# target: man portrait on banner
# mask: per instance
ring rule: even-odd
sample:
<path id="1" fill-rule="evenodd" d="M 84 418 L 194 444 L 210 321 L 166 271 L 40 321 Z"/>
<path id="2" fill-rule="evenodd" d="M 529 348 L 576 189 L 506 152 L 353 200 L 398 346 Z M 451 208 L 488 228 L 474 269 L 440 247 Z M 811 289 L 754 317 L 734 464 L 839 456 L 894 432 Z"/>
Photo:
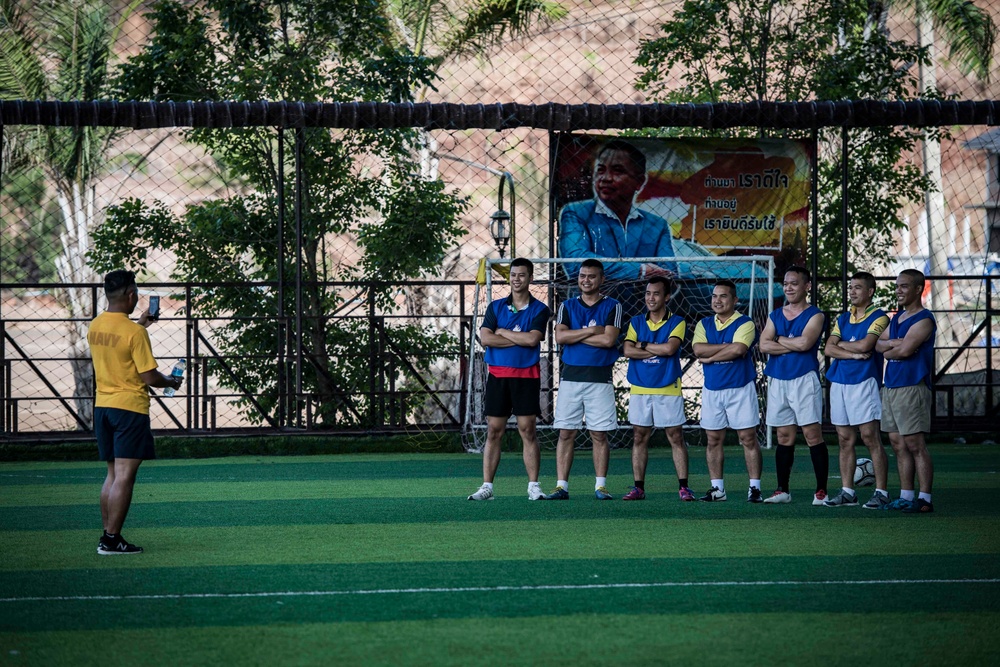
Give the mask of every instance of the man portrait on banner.
<path id="1" fill-rule="evenodd" d="M 670 224 L 661 217 L 638 208 L 634 202 L 647 181 L 646 158 L 642 151 L 630 143 L 615 139 L 604 144 L 597 153 L 593 174 L 594 198 L 566 204 L 561 210 L 559 224 L 559 256 L 565 258 L 609 258 L 674 257 Z M 605 264 L 608 293 L 622 302 L 628 312 L 633 315 L 641 305 L 642 293 L 636 289 L 634 281 L 644 281 L 653 276 L 676 276 L 677 268 L 675 263 L 621 262 Z M 574 281 L 580 269 L 580 264 L 568 263 L 565 267 L 568 277 Z"/>

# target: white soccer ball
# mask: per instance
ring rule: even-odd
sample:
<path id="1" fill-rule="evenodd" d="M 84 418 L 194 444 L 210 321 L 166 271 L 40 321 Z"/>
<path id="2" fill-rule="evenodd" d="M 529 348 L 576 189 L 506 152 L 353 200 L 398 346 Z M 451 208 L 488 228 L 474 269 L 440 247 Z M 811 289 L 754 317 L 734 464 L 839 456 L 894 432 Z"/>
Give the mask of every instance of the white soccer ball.
<path id="1" fill-rule="evenodd" d="M 859 458 L 856 462 L 856 467 L 854 475 L 854 487 L 865 487 L 875 485 L 875 474 L 873 462 L 869 459 L 865 458 Z"/>

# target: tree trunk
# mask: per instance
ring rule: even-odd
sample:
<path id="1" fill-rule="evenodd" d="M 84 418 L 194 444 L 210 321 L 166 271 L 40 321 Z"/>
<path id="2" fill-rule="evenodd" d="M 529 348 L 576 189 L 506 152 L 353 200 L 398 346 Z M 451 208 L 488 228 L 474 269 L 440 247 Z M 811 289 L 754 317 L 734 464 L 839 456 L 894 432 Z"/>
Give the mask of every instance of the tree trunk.
<path id="1" fill-rule="evenodd" d="M 91 284 L 97 282 L 97 277 L 86 263 L 86 254 L 90 248 L 90 230 L 93 226 L 96 209 L 94 188 L 85 188 L 80 182 L 57 183 L 57 197 L 65 227 L 60 235 L 61 253 L 55 262 L 60 282 L 67 284 Z M 90 319 L 94 317 L 91 292 L 88 288 L 67 286 L 58 291 L 58 297 L 67 314 L 69 345 L 68 355 L 74 380 L 74 402 L 82 423 L 76 425 L 82 430 L 93 429 L 93 400 L 94 380 L 93 369 L 86 337 Z"/>

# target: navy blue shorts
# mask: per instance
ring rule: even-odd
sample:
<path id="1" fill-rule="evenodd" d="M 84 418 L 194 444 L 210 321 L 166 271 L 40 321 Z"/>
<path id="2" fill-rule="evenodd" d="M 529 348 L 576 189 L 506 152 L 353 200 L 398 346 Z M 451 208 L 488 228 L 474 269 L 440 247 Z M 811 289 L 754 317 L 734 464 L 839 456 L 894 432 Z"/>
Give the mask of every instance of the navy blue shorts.
<path id="1" fill-rule="evenodd" d="M 94 429 L 97 440 L 100 461 L 112 461 L 118 458 L 143 459 L 144 460 L 155 459 L 154 440 L 151 430 L 149 415 L 116 408 L 94 408 Z"/>

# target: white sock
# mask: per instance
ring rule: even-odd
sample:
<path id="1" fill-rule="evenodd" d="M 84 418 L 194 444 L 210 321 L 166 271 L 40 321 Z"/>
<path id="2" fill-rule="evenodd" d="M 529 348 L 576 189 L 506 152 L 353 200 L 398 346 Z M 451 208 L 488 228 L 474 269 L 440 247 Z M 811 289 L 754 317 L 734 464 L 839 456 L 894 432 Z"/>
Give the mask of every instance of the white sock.
<path id="1" fill-rule="evenodd" d="M 914 501 L 915 497 L 915 490 L 900 490 L 900 498 L 909 501 Z"/>
<path id="2" fill-rule="evenodd" d="M 606 487 L 607 481 L 607 477 L 595 477 L 595 489 L 602 487 Z"/>
<path id="3" fill-rule="evenodd" d="M 881 489 L 876 488 L 875 491 L 876 494 L 882 494 L 888 497 L 888 493 L 887 490 Z"/>
<path id="4" fill-rule="evenodd" d="M 842 490 L 845 494 L 853 496 L 856 495 L 854 489 L 849 487 L 843 486 Z"/>
<path id="5" fill-rule="evenodd" d="M 761 485 L 761 480 L 759 479 L 755 479 L 751 478 L 749 482 L 750 487 L 759 489 L 760 491 Z"/>
<path id="6" fill-rule="evenodd" d="M 528 486 L 529 490 L 530 489 L 534 487 L 539 487 L 540 485 L 538 481 L 529 481 Z"/>
<path id="7" fill-rule="evenodd" d="M 717 488 L 721 492 L 725 492 L 724 485 L 724 479 L 711 479 L 712 486 Z"/>
<path id="8" fill-rule="evenodd" d="M 923 500 L 928 503 L 931 503 L 931 494 L 929 493 L 920 492 L 918 496 L 919 499 Z"/>
<path id="9" fill-rule="evenodd" d="M 566 480 L 557 480 L 557 486 L 561 487 L 568 492 L 568 481 Z"/>
<path id="10" fill-rule="evenodd" d="M 491 482 L 484 482 L 482 486 L 486 487 L 487 488 L 491 491 L 493 490 L 493 483 Z"/>

